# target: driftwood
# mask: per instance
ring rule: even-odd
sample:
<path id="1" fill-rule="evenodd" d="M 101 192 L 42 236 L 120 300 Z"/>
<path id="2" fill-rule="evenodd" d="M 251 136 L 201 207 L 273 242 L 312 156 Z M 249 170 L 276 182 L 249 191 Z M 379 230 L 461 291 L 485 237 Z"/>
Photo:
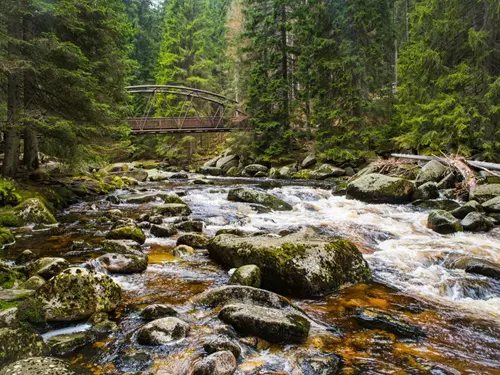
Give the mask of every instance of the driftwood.
<path id="1" fill-rule="evenodd" d="M 500 164 L 485 162 L 469 160 L 464 160 L 466 164 L 476 168 L 486 170 L 486 171 L 491 170 L 496 170 L 500 171 Z M 440 161 L 444 163 L 447 163 L 446 159 L 441 157 L 431 156 L 410 155 L 408 154 L 391 154 L 392 157 L 427 161 L 436 160 Z"/>

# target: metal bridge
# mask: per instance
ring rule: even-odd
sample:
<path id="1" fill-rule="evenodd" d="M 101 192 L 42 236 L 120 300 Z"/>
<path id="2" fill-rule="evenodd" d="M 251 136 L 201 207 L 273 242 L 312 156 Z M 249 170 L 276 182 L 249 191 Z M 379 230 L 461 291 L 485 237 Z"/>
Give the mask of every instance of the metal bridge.
<path id="1" fill-rule="evenodd" d="M 125 120 L 131 128 L 134 135 L 155 134 L 171 134 L 204 133 L 239 131 L 249 130 L 249 123 L 248 118 L 238 107 L 238 103 L 222 95 L 199 89 L 180 86 L 162 85 L 142 85 L 127 87 L 128 92 L 133 95 L 134 116 Z"/>

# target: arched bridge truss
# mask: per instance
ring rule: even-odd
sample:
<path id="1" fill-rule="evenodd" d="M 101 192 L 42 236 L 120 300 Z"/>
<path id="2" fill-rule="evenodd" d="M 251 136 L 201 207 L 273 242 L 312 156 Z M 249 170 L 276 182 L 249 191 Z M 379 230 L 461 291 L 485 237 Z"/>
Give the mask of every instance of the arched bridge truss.
<path id="1" fill-rule="evenodd" d="M 126 120 L 135 135 L 148 134 L 178 134 L 195 133 L 226 132 L 242 130 L 248 130 L 248 117 L 238 107 L 238 103 L 222 95 L 199 89 L 180 86 L 162 85 L 141 85 L 127 87 L 128 92 L 132 94 L 134 115 Z"/>

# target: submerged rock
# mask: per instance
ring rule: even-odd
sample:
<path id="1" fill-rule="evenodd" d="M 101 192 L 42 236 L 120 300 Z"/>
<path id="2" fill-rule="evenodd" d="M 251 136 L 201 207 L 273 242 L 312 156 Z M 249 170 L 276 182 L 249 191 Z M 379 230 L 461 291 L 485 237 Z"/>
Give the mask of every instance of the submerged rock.
<path id="1" fill-rule="evenodd" d="M 208 240 L 205 236 L 199 234 L 195 234 L 189 233 L 190 234 L 185 234 L 181 236 L 177 239 L 177 245 L 186 245 L 196 249 L 196 248 L 201 249 L 207 248 Z"/>
<path id="2" fill-rule="evenodd" d="M 356 315 L 358 322 L 365 327 L 373 329 L 380 329 L 405 337 L 409 337 L 416 338 L 424 336 L 426 335 L 421 329 L 390 315 L 374 309 L 367 308 L 365 309 L 358 309 Z"/>
<path id="3" fill-rule="evenodd" d="M 203 345 L 204 350 L 209 354 L 221 351 L 229 351 L 233 354 L 235 358 L 239 357 L 241 353 L 241 347 L 234 341 L 230 338 L 226 336 L 218 335 L 208 337 L 204 342 Z"/>
<path id="4" fill-rule="evenodd" d="M 34 357 L 25 359 L 15 362 L 4 368 L 0 371 L 0 375 L 91 375 L 91 372 L 87 369 L 81 366 L 75 365 L 68 361 L 60 359 L 48 357 Z"/>
<path id="5" fill-rule="evenodd" d="M 167 305 L 161 304 L 152 304 L 143 309 L 140 314 L 141 318 L 147 321 L 150 321 L 162 318 L 174 316 L 178 315 L 177 311 L 171 307 Z"/>
<path id="6" fill-rule="evenodd" d="M 115 254 L 111 253 L 109 254 L 105 254 L 97 258 L 97 259 L 103 266 L 108 272 L 113 273 L 125 274 L 140 273 L 146 270 L 148 265 L 148 260 L 147 256 L 143 255 L 125 254 Z"/>
<path id="7" fill-rule="evenodd" d="M 144 243 L 146 239 L 144 232 L 131 220 L 119 220 L 113 225 L 111 229 L 106 236 L 106 239 L 117 240 L 131 240 L 135 241 L 140 244 Z"/>
<path id="8" fill-rule="evenodd" d="M 338 356 L 334 354 L 329 354 L 327 355 L 318 355 L 303 359 L 300 361 L 300 365 L 303 375 L 336 375 L 340 373 L 342 366 L 342 359 Z"/>
<path id="9" fill-rule="evenodd" d="M 228 194 L 228 200 L 230 201 L 252 203 L 261 204 L 274 210 L 281 211 L 287 211 L 292 210 L 292 206 L 278 198 L 271 195 L 244 187 L 239 188 L 235 188 L 230 190 Z"/>
<path id="10" fill-rule="evenodd" d="M 484 214 L 477 212 L 470 212 L 461 222 L 462 227 L 465 231 L 480 232 L 486 232 L 494 228 L 493 222 L 488 219 Z"/>
<path id="11" fill-rule="evenodd" d="M 156 214 L 165 216 L 169 217 L 182 216 L 187 216 L 191 214 L 191 210 L 186 204 L 174 203 L 168 203 L 157 206 L 153 209 L 153 213 Z"/>
<path id="12" fill-rule="evenodd" d="M 253 305 L 237 304 L 225 306 L 219 313 L 219 318 L 226 323 L 230 324 L 239 332 L 245 335 L 251 335 L 260 337 L 272 343 L 302 343 L 307 339 L 310 327 L 310 322 L 301 315 L 283 311 L 276 309 Z"/>
<path id="13" fill-rule="evenodd" d="M 351 198 L 372 203 L 388 203 L 390 204 L 405 203 L 410 201 L 415 188 L 414 184 L 410 181 L 399 178 L 391 177 L 380 174 L 369 174 L 360 177 L 347 185 L 347 198 Z"/>
<path id="14" fill-rule="evenodd" d="M 259 268 L 255 265 L 247 265 L 237 268 L 231 276 L 229 280 L 229 284 L 235 284 L 254 287 L 259 289 L 261 282 L 261 273 Z"/>
<path id="15" fill-rule="evenodd" d="M 189 326 L 186 322 L 174 317 L 167 317 L 152 321 L 138 330 L 137 338 L 140 345 L 163 345 L 180 339 L 185 337 L 189 330 Z"/>
<path id="16" fill-rule="evenodd" d="M 48 348 L 51 355 L 58 356 L 63 356 L 68 354 L 79 348 L 84 346 L 92 342 L 96 338 L 89 332 L 78 332 L 76 333 L 64 334 L 50 337 L 46 343 Z"/>
<path id="17" fill-rule="evenodd" d="M 194 366 L 193 375 L 232 375 L 236 371 L 237 365 L 235 356 L 231 352 L 227 351 L 219 351 L 208 356 L 200 361 Z"/>
<path id="18" fill-rule="evenodd" d="M 50 280 L 41 288 L 36 291 L 32 299 L 26 301 L 27 305 L 23 308 L 39 312 L 47 321 L 73 321 L 85 319 L 97 312 L 109 312 L 114 310 L 118 306 L 121 301 L 121 288 L 107 275 L 96 273 L 84 268 L 73 267 L 65 270 Z"/>
<path id="19" fill-rule="evenodd" d="M 443 265 L 448 268 L 462 269 L 466 272 L 480 275 L 493 278 L 500 281 L 500 265 L 488 260 L 475 257 L 465 256 L 451 256 L 444 261 Z"/>
<path id="20" fill-rule="evenodd" d="M 43 355 L 46 349 L 42 338 L 39 334 L 25 328 L 0 328 L 0 365 L 17 360 L 35 356 Z"/>
<path id="21" fill-rule="evenodd" d="M 173 255 L 177 257 L 181 257 L 193 255 L 195 254 L 195 251 L 193 247 L 185 245 L 177 245 L 173 250 Z"/>
<path id="22" fill-rule="evenodd" d="M 463 231 L 463 227 L 460 223 L 450 212 L 442 210 L 435 210 L 429 214 L 428 218 L 427 227 L 437 232 L 443 234 L 449 234 L 461 231 Z"/>
<path id="23" fill-rule="evenodd" d="M 240 237 L 232 235 L 220 235 L 211 240 L 208 246 L 210 256 L 229 268 L 235 268 L 250 264 L 258 266 L 261 271 L 263 287 L 281 293 L 296 296 L 310 296 L 321 295 L 339 288 L 344 285 L 371 280 L 371 273 L 368 265 L 355 245 L 346 240 L 316 237 L 301 233 L 297 233 L 278 238 L 264 236 L 254 237 Z"/>

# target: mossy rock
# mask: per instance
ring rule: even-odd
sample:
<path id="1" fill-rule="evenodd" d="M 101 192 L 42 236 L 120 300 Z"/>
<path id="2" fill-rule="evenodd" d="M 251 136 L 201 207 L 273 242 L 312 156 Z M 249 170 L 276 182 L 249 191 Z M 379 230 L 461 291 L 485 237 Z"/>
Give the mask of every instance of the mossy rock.
<path id="1" fill-rule="evenodd" d="M 324 295 L 329 292 L 334 291 L 347 284 L 352 284 L 371 280 L 371 273 L 368 265 L 355 245 L 348 240 L 324 238 L 302 233 L 296 233 L 279 238 L 265 236 L 253 237 L 241 237 L 224 234 L 216 237 L 209 242 L 208 249 L 211 257 L 229 268 L 235 268 L 250 264 L 258 266 L 261 271 L 263 288 L 271 290 L 288 295 L 303 297 Z"/>
<path id="2" fill-rule="evenodd" d="M 43 277 L 36 275 L 31 277 L 23 284 L 23 288 L 26 289 L 32 290 L 36 290 L 43 286 L 46 282 L 46 281 Z"/>
<path id="3" fill-rule="evenodd" d="M 181 204 L 186 205 L 186 204 L 179 196 L 175 195 L 165 195 L 161 197 L 163 198 L 164 203 L 169 204 Z"/>
<path id="4" fill-rule="evenodd" d="M 226 175 L 228 177 L 237 177 L 239 174 L 239 170 L 237 166 L 234 166 L 227 170 Z"/>
<path id="5" fill-rule="evenodd" d="M 49 357 L 34 357 L 32 358 L 24 359 L 13 363 L 4 368 L 0 371 L 0 375 L 91 375 L 92 373 L 86 368 L 73 364 L 70 362 L 65 360 Z"/>
<path id="6" fill-rule="evenodd" d="M 183 235 L 179 237 L 176 244 L 179 245 L 185 245 L 189 246 L 193 248 L 203 249 L 207 247 L 208 243 L 208 239 L 204 236 L 199 234 L 189 233 Z"/>
<path id="7" fill-rule="evenodd" d="M 103 266 L 108 272 L 112 273 L 123 274 L 127 274 L 140 273 L 146 270 L 148 265 L 148 257 L 142 254 L 141 255 L 129 254 L 121 254 L 111 253 L 109 254 L 105 254 L 96 259 L 103 265 Z"/>
<path id="8" fill-rule="evenodd" d="M 415 189 L 415 185 L 410 181 L 403 179 L 373 173 L 362 176 L 348 184 L 346 192 L 347 194 L 347 198 L 356 199 L 371 203 L 383 203 L 394 204 L 410 202 L 413 193 Z"/>
<path id="9" fill-rule="evenodd" d="M 31 198 L 24 201 L 20 204 L 13 208 L 13 213 L 21 219 L 24 225 L 29 224 L 56 224 L 57 221 L 53 215 L 46 206 L 40 199 L 36 198 Z"/>
<path id="10" fill-rule="evenodd" d="M 230 190 L 228 194 L 228 200 L 230 201 L 250 203 L 260 204 L 277 211 L 289 211 L 293 209 L 291 205 L 284 201 L 278 198 L 268 194 L 255 190 L 244 187 L 239 188 L 235 188 Z"/>
<path id="11" fill-rule="evenodd" d="M 25 328 L 19 328 L 15 329 L 11 328 L 0 328 L 0 365 L 26 358 L 36 356 L 43 355 L 46 350 L 43 339 L 39 334 Z"/>
<path id="12" fill-rule="evenodd" d="M 12 244 L 15 242 L 15 238 L 13 234 L 7 229 L 0 227 L 0 247 L 4 247 L 6 245 Z"/>
<path id="13" fill-rule="evenodd" d="M 51 278 L 70 266 L 70 264 L 67 260 L 63 258 L 51 257 L 43 257 L 30 264 L 28 267 L 28 272 L 30 276 L 38 275 L 42 277 L 47 280 Z"/>
<path id="14" fill-rule="evenodd" d="M 48 339 L 46 343 L 49 351 L 51 355 L 56 356 L 64 356 L 74 351 L 79 348 L 84 346 L 90 343 L 97 338 L 90 332 L 78 332 L 76 333 L 65 334 L 53 336 Z"/>
<path id="15" fill-rule="evenodd" d="M 9 289 L 20 286 L 26 279 L 24 275 L 7 264 L 0 261 L 0 289 Z"/>
<path id="16" fill-rule="evenodd" d="M 140 244 L 144 243 L 146 239 L 144 232 L 132 221 L 128 220 L 118 220 L 113 226 L 106 236 L 106 239 L 115 240 L 131 240 L 135 241 Z"/>
<path id="17" fill-rule="evenodd" d="M 500 195 L 500 184 L 487 184 L 481 185 L 476 187 L 470 194 L 470 199 L 478 201 L 479 203 L 483 203 L 492 199 Z"/>
<path id="18" fill-rule="evenodd" d="M 0 206 L 14 206 L 18 205 L 21 201 L 21 196 L 18 191 L 17 187 L 14 181 L 8 179 L 0 178 Z"/>
<path id="19" fill-rule="evenodd" d="M 202 221 L 184 221 L 176 224 L 176 228 L 182 231 L 189 232 L 194 232 L 201 233 L 203 232 L 204 224 Z"/>
<path id="20" fill-rule="evenodd" d="M 435 210 L 429 214 L 428 218 L 427 227 L 438 233 L 445 234 L 449 234 L 463 231 L 463 228 L 459 220 L 454 217 L 450 212 L 442 210 Z"/>
<path id="21" fill-rule="evenodd" d="M 191 210 L 186 204 L 172 203 L 167 203 L 169 204 L 164 204 L 157 206 L 153 209 L 153 214 L 156 214 L 165 216 L 169 217 L 182 216 L 186 216 L 190 215 L 192 211 Z"/>
<path id="22" fill-rule="evenodd" d="M 453 200 L 447 199 L 432 199 L 428 200 L 417 200 L 412 203 L 413 205 L 422 209 L 431 210 L 439 210 L 452 211 L 460 207 L 459 203 Z"/>
<path id="23" fill-rule="evenodd" d="M 261 284 L 261 272 L 259 268 L 255 265 L 245 265 L 235 270 L 235 271 L 231 276 L 229 280 L 229 284 L 234 284 L 254 287 L 259 288 Z"/>
<path id="24" fill-rule="evenodd" d="M 439 182 L 444 176 L 447 170 L 445 166 L 438 161 L 432 160 L 425 164 L 418 175 L 416 181 L 417 185 L 421 185 L 428 182 Z"/>
<path id="25" fill-rule="evenodd" d="M 299 171 L 292 174 L 291 173 L 291 178 L 294 179 L 302 179 L 306 180 L 311 179 L 312 171 L 308 169 L 303 169 Z M 281 176 L 281 172 L 280 170 L 280 174 Z"/>

